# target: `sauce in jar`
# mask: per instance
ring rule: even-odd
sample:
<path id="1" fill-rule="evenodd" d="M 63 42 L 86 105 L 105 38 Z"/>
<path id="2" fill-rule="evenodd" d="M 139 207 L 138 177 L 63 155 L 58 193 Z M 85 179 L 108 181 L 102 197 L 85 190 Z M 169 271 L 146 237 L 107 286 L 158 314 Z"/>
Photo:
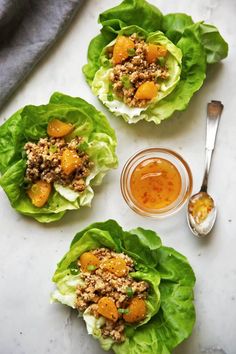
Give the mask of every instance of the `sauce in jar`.
<path id="1" fill-rule="evenodd" d="M 136 201 L 142 208 L 153 209 L 161 209 L 166 207 L 173 203 L 178 197 L 181 191 L 182 182 L 180 174 L 177 168 L 169 161 L 164 158 L 149 158 L 144 160 L 136 166 L 132 173 L 130 181 L 131 194 Z"/>

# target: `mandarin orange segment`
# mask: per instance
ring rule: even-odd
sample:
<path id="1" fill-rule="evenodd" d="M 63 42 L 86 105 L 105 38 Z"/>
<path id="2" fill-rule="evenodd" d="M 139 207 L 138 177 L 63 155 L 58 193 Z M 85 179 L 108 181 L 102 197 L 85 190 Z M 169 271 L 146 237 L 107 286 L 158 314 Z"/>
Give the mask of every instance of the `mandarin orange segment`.
<path id="1" fill-rule="evenodd" d="M 99 260 L 93 253 L 89 252 L 86 252 L 82 254 L 79 259 L 81 267 L 81 270 L 84 272 L 92 271 L 99 267 L 100 262 Z"/>
<path id="2" fill-rule="evenodd" d="M 76 151 L 72 150 L 71 150 L 67 148 L 63 151 L 61 159 L 61 167 L 63 172 L 67 175 L 71 174 L 74 171 L 81 165 L 81 160 Z"/>
<path id="3" fill-rule="evenodd" d="M 73 131 L 74 127 L 73 125 L 69 123 L 65 123 L 58 119 L 53 119 L 48 123 L 47 132 L 50 137 L 56 137 L 54 138 L 62 137 L 67 135 Z"/>
<path id="4" fill-rule="evenodd" d="M 146 46 L 146 59 L 148 62 L 149 63 L 155 63 L 157 59 L 161 57 L 165 57 L 167 54 L 167 49 L 163 46 L 150 43 Z"/>
<path id="5" fill-rule="evenodd" d="M 145 301 L 142 299 L 137 298 L 139 297 L 134 297 L 131 302 L 127 309 L 128 309 L 128 313 L 124 314 L 123 315 L 124 320 L 129 323 L 133 323 L 138 322 L 144 319 L 147 311 Z"/>
<path id="6" fill-rule="evenodd" d="M 114 274 L 118 277 L 122 277 L 127 275 L 129 270 L 124 259 L 120 257 L 114 257 L 116 258 L 112 258 L 104 262 L 103 263 L 103 267 L 110 272 Z"/>
<path id="7" fill-rule="evenodd" d="M 162 57 L 166 57 L 168 52 L 168 51 L 165 47 L 161 45 L 157 45 L 157 50 L 158 54 L 157 56 L 158 58 Z"/>
<path id="8" fill-rule="evenodd" d="M 52 189 L 51 184 L 48 183 L 40 180 L 33 184 L 29 190 L 27 190 L 27 193 L 33 205 L 40 208 L 44 206 L 48 200 Z"/>
<path id="9" fill-rule="evenodd" d="M 114 46 L 113 53 L 113 62 L 115 65 L 118 64 L 122 63 L 122 61 L 128 58 L 129 54 L 128 52 L 129 50 L 134 48 L 134 43 L 130 38 L 123 36 L 118 36 L 118 37 Z"/>
<path id="10" fill-rule="evenodd" d="M 148 62 L 149 63 L 155 63 L 157 59 L 157 45 L 153 44 L 148 44 L 146 47 L 146 59 Z"/>
<path id="11" fill-rule="evenodd" d="M 104 317 L 110 320 L 115 322 L 118 320 L 119 316 L 118 311 L 116 307 L 115 303 L 111 298 L 107 297 L 102 297 L 98 302 L 98 313 Z"/>
<path id="12" fill-rule="evenodd" d="M 135 94 L 135 98 L 140 100 L 143 99 L 150 100 L 156 97 L 158 91 L 159 85 L 156 84 L 152 81 L 148 81 L 140 85 Z"/>

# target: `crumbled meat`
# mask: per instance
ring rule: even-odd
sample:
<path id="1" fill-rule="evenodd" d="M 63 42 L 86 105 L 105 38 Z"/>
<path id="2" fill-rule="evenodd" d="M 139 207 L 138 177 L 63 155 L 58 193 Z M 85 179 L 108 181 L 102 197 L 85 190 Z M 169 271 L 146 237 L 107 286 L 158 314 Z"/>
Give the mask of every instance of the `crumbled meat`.
<path id="1" fill-rule="evenodd" d="M 146 45 L 145 41 L 139 38 L 136 34 L 132 34 L 129 38 L 134 41 L 135 55 L 128 58 L 122 64 L 118 64 L 114 66 L 110 74 L 110 80 L 112 84 L 113 89 L 117 96 L 123 100 L 128 106 L 133 107 L 145 107 L 149 102 L 149 100 L 139 99 L 135 98 L 135 94 L 138 88 L 145 82 L 150 81 L 157 82 L 158 79 L 166 80 L 169 76 L 168 70 L 166 66 L 162 66 L 157 63 L 148 63 L 146 59 Z M 128 77 L 128 84 L 124 82 L 124 77 Z M 108 52 L 108 56 L 110 59 L 111 52 L 110 48 Z"/>
<path id="2" fill-rule="evenodd" d="M 105 296 L 113 299 L 117 308 L 126 308 L 129 304 L 131 300 L 130 294 L 127 292 L 127 288 L 132 289 L 133 295 L 140 298 L 145 299 L 147 298 L 148 284 L 144 281 L 135 281 L 129 274 L 123 277 L 119 277 L 104 268 L 103 263 L 112 258 L 119 257 L 125 260 L 126 266 L 130 272 L 134 272 L 134 263 L 132 259 L 123 253 L 117 253 L 105 248 L 100 248 L 91 252 L 101 261 L 100 266 L 92 272 L 87 271 L 85 272 L 81 271 L 80 276 L 84 283 L 77 286 L 77 298 L 76 307 L 82 312 L 86 310 L 95 317 L 99 317 L 97 304 L 100 298 Z M 125 340 L 124 330 L 125 328 L 124 321 L 121 317 L 116 323 L 105 318 L 105 323 L 101 329 L 103 337 L 110 337 L 117 342 L 121 342 Z M 80 268 L 80 262 L 78 259 L 78 265 Z"/>
<path id="3" fill-rule="evenodd" d="M 25 144 L 24 148 L 26 152 L 27 157 L 26 180 L 29 182 L 34 183 L 39 180 L 42 180 L 48 183 L 56 182 L 62 185 L 70 188 L 78 192 L 82 192 L 86 187 L 85 181 L 93 166 L 93 163 L 89 160 L 89 156 L 85 153 L 79 150 L 79 145 L 81 142 L 81 137 L 76 137 L 69 142 L 67 142 L 62 138 L 41 138 L 38 143 L 29 142 Z M 61 166 L 61 162 L 62 154 L 65 149 L 69 149 L 76 152 L 76 154 L 81 158 L 81 164 L 75 171 L 68 175 L 63 172 Z"/>
<path id="4" fill-rule="evenodd" d="M 125 339 L 124 330 L 125 328 L 123 320 L 120 319 L 115 323 L 111 321 L 107 320 L 101 330 L 103 336 L 106 337 L 111 337 L 117 342 L 123 342 Z"/>

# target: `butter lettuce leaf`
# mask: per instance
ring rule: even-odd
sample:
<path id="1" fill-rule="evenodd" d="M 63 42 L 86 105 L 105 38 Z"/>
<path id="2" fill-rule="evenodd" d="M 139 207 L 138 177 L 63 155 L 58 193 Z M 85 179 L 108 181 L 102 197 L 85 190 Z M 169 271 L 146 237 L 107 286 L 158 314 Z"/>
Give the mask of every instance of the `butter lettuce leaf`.
<path id="1" fill-rule="evenodd" d="M 148 121 L 152 121 L 157 124 L 161 123 L 161 121 L 170 117 L 175 112 L 185 110 L 187 107 L 191 98 L 196 91 L 200 89 L 206 77 L 206 59 L 203 53 L 203 47 L 196 34 L 192 28 L 187 28 L 179 41 L 177 46 L 181 49 L 183 55 L 181 76 L 177 85 L 173 91 L 156 105 L 148 107 L 145 113 L 146 114 L 145 119 Z"/>
<path id="2" fill-rule="evenodd" d="M 56 285 L 56 289 L 53 293 L 51 299 L 62 303 L 74 308 L 76 304 L 67 300 L 73 299 L 73 290 L 71 286 L 71 280 L 79 278 L 79 271 L 76 262 L 80 255 L 87 251 L 102 247 L 106 247 L 117 252 L 123 252 L 131 257 L 135 263 L 135 272 L 131 273 L 133 278 L 148 281 L 150 289 L 147 301 L 148 314 L 144 321 L 136 325 L 127 325 L 125 330 L 126 338 L 124 342 L 118 345 L 110 338 L 103 339 L 100 328 L 103 324 L 103 318 L 96 319 L 85 311 L 82 315 L 87 325 L 88 333 L 98 340 L 105 351 L 111 349 L 118 354 L 128 353 L 133 354 L 143 353 L 148 354 L 170 354 L 174 348 L 191 334 L 195 321 L 195 311 L 193 301 L 193 290 L 195 282 L 195 275 L 187 259 L 172 248 L 164 247 L 159 236 L 153 231 L 140 228 L 134 229 L 128 232 L 123 230 L 114 220 L 98 223 L 94 223 L 76 234 L 67 253 L 59 263 L 53 277 L 53 281 Z"/>
<path id="3" fill-rule="evenodd" d="M 162 26 L 162 30 L 165 34 L 173 43 L 177 44 L 177 43 L 181 38 L 185 29 L 190 26 L 194 24 L 193 20 L 192 20 L 191 16 L 188 15 L 183 13 L 171 13 L 164 16 L 163 15 Z"/>
<path id="4" fill-rule="evenodd" d="M 67 275 L 60 280 L 57 284 L 57 289 L 52 293 L 51 298 L 51 303 L 55 302 L 59 302 L 68 306 L 75 308 L 76 300 L 76 289 L 79 284 L 83 284 L 83 281 L 78 274 L 75 275 Z"/>
<path id="5" fill-rule="evenodd" d="M 145 30 L 149 32 L 154 32 L 160 29 L 162 21 L 163 16 L 160 10 L 156 7 L 143 0 L 124 0 L 121 4 L 117 6 L 107 10 L 99 15 L 99 22 L 105 27 L 109 25 L 113 28 L 120 28 L 129 25 L 135 25 L 141 27 Z M 116 26 L 113 24 L 116 23 Z"/>
<path id="6" fill-rule="evenodd" d="M 88 50 L 88 63 L 82 68 L 86 79 L 95 94 L 114 115 L 123 117 L 129 123 L 135 123 L 142 119 L 159 124 L 163 120 L 172 116 L 174 112 L 181 111 L 186 109 L 192 96 L 202 85 L 205 79 L 207 70 L 207 65 L 216 63 L 228 56 L 228 45 L 221 35 L 216 27 L 202 22 L 194 23 L 190 15 L 179 13 L 174 13 L 163 15 L 159 9 L 144 0 L 124 0 L 121 4 L 102 13 L 99 17 L 99 21 L 102 27 L 100 34 L 91 41 Z M 163 37 L 177 47 L 182 53 L 182 63 L 180 67 L 180 72 L 176 70 L 176 63 L 171 55 L 172 60 L 168 66 L 170 69 L 171 77 L 164 94 L 159 94 L 158 99 L 151 102 L 145 109 L 131 108 L 119 100 L 115 99 L 111 100 L 107 99 L 107 94 L 109 87 L 109 81 L 108 79 L 111 68 L 104 66 L 104 48 L 114 41 L 118 35 L 125 34 L 129 35 L 134 32 L 143 34 L 147 40 L 151 38 L 157 38 L 161 32 Z M 126 31 L 132 28 L 133 32 Z M 172 55 L 173 51 L 169 50 Z"/>
<path id="7" fill-rule="evenodd" d="M 169 78 L 160 84 L 160 88 L 156 99 L 152 101 L 148 108 L 144 108 L 130 107 L 114 96 L 113 100 L 109 100 L 110 83 L 109 76 L 113 68 L 108 68 L 103 55 L 101 57 L 101 61 L 104 63 L 96 73 L 92 85 L 92 91 L 103 103 L 113 113 L 118 116 L 121 115 L 128 123 L 134 123 L 142 119 L 150 120 L 150 115 L 149 113 L 151 109 L 156 107 L 158 102 L 168 95 L 174 90 L 180 79 L 181 70 L 182 54 L 181 50 L 174 45 L 162 32 L 158 31 L 148 35 L 147 31 L 142 31 L 138 26 L 129 26 L 122 29 L 119 34 L 126 35 L 134 33 L 139 33 L 146 38 L 146 42 L 165 46 L 169 53 L 166 63 L 169 74 Z M 113 41 L 107 45 L 109 46 L 113 45 Z"/>
<path id="8" fill-rule="evenodd" d="M 17 211 L 25 215 L 35 218 L 37 221 L 46 223 L 61 219 L 67 210 L 71 210 L 78 209 L 83 206 L 90 206 L 94 195 L 93 187 L 101 183 L 104 176 L 109 169 L 117 167 L 117 158 L 115 151 L 117 143 L 114 131 L 110 126 L 105 116 L 91 105 L 80 98 L 75 98 L 59 93 L 54 93 L 51 98 L 49 104 L 40 106 L 35 106 L 29 105 L 17 112 L 0 127 L 0 171 L 2 175 L 0 179 L 0 184 L 6 193 L 13 208 Z M 90 156 L 90 160 L 94 162 L 94 166 L 86 180 L 86 189 L 80 193 L 76 193 L 69 189 L 58 185 L 54 186 L 53 191 L 47 203 L 44 207 L 40 208 L 33 206 L 26 193 L 24 185 L 24 178 L 26 167 L 26 158 L 24 150 L 25 143 L 29 141 L 36 142 L 42 137 L 47 137 L 47 127 L 49 120 L 56 117 L 65 122 L 72 123 L 75 127 L 74 131 L 66 138 L 72 138 L 76 135 L 83 137 L 84 141 L 82 146 L 85 152 Z"/>

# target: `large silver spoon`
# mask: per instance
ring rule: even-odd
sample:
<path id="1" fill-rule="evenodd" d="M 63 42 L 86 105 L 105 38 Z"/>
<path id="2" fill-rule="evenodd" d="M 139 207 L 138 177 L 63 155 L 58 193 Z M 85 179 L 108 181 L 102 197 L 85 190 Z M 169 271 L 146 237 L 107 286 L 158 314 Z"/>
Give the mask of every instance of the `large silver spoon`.
<path id="1" fill-rule="evenodd" d="M 207 104 L 207 120 L 206 143 L 206 148 L 205 169 L 204 176 L 202 184 L 200 191 L 189 199 L 187 217 L 189 227 L 193 234 L 199 237 L 203 237 L 209 234 L 214 225 L 216 218 L 217 213 L 217 209 L 214 201 L 211 196 L 207 193 L 208 179 L 209 173 L 217 132 L 218 126 L 223 108 L 223 104 L 219 101 L 214 101 L 214 100 Z"/>

